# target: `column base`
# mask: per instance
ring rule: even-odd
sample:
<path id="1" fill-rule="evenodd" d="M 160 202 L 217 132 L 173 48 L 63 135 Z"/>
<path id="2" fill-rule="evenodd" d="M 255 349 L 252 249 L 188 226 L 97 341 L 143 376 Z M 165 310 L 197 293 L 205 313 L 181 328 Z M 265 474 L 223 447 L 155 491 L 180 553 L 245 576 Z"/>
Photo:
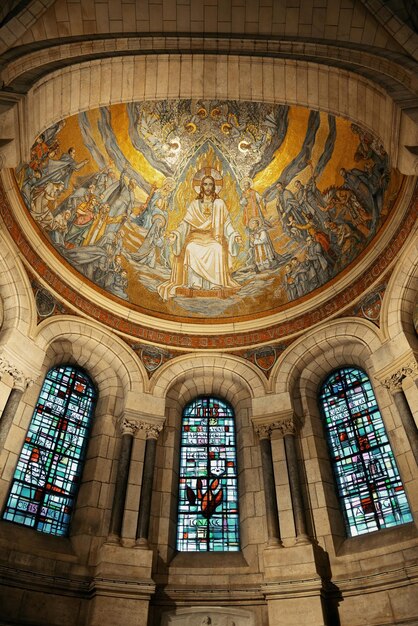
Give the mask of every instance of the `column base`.
<path id="1" fill-rule="evenodd" d="M 277 538 L 272 538 L 268 540 L 266 548 L 267 549 L 283 548 L 284 547 L 282 542 L 281 539 Z"/>
<path id="2" fill-rule="evenodd" d="M 122 545 L 121 543 L 121 539 L 118 535 L 114 534 L 110 534 L 112 535 L 109 535 L 106 541 L 106 544 L 117 545 Z"/>
<path id="3" fill-rule="evenodd" d="M 109 541 L 102 545 L 98 553 L 94 569 L 94 574 L 90 588 L 91 599 L 89 605 L 87 626 L 102 626 L 106 624 L 129 626 L 147 626 L 148 620 L 148 611 L 150 598 L 155 590 L 155 584 L 151 577 L 153 555 L 151 550 L 136 550 L 132 547 L 124 547 L 120 544 Z"/>
<path id="4" fill-rule="evenodd" d="M 299 626 L 304 623 L 310 626 L 325 626 L 324 599 L 325 595 L 324 582 L 327 573 L 324 564 L 324 553 L 310 542 L 306 536 L 301 535 L 294 546 L 277 549 L 265 549 L 264 554 L 265 582 L 263 589 L 268 605 L 269 623 L 278 626 Z"/>
<path id="5" fill-rule="evenodd" d="M 139 549 L 149 549 L 149 544 L 147 539 L 142 537 L 136 540 L 134 548 Z"/>

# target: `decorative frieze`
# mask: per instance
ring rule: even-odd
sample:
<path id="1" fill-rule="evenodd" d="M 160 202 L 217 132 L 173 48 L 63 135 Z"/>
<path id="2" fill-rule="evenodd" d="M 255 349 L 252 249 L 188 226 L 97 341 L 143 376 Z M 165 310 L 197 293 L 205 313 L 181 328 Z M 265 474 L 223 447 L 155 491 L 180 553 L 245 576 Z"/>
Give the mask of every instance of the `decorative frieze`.
<path id="1" fill-rule="evenodd" d="M 386 388 L 392 393 L 402 388 L 402 382 L 405 377 L 418 378 L 418 364 L 416 360 L 412 360 L 384 379 L 381 380 L 382 385 Z"/>
<path id="2" fill-rule="evenodd" d="M 23 392 L 29 387 L 33 385 L 34 381 L 33 379 L 27 376 L 20 370 L 8 361 L 4 356 L 0 355 L 0 378 L 6 373 L 10 375 L 13 379 L 13 387 Z"/>
<path id="3" fill-rule="evenodd" d="M 298 426 L 296 418 L 292 416 L 284 419 L 276 420 L 267 424 L 258 424 L 254 425 L 255 432 L 256 432 L 260 439 L 270 438 L 273 431 L 277 431 L 281 437 L 288 435 L 295 435 L 298 429 L 297 426 Z"/>

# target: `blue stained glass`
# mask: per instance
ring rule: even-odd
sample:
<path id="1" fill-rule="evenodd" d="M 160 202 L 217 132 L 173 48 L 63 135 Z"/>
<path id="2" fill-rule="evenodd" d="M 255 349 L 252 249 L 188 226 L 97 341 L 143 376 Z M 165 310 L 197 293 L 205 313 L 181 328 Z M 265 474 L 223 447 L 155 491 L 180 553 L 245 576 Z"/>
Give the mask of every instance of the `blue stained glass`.
<path id="1" fill-rule="evenodd" d="M 182 423 L 181 438 L 177 546 L 178 551 L 202 552 L 213 551 L 239 551 L 239 525 L 235 427 L 233 411 L 227 403 L 215 398 L 197 398 L 184 409 Z"/>
<path id="2" fill-rule="evenodd" d="M 68 535 L 69 525 L 79 484 L 95 400 L 95 393 L 92 383 L 84 373 L 69 366 L 51 369 L 45 378 L 20 455 L 15 472 L 10 493 L 3 515 L 4 520 L 28 526 L 42 532 L 55 535 Z"/>
<path id="3" fill-rule="evenodd" d="M 330 375 L 323 385 L 320 392 L 320 404 L 325 423 L 328 442 L 340 500 L 348 534 L 354 536 L 413 521 L 404 489 L 371 384 L 366 374 L 357 368 L 343 368 Z"/>

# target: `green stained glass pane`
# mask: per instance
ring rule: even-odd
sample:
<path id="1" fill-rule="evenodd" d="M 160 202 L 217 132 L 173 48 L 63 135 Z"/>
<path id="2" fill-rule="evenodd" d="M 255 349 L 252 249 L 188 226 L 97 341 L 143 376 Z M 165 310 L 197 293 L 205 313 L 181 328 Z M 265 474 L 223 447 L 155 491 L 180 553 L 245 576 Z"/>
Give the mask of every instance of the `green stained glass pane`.
<path id="1" fill-rule="evenodd" d="M 180 469 L 177 537 L 177 547 L 179 551 L 201 552 L 216 551 L 239 551 L 239 524 L 235 427 L 233 409 L 226 403 L 213 397 L 197 398 L 184 409 L 181 434 Z"/>
<path id="2" fill-rule="evenodd" d="M 330 375 L 324 383 L 320 392 L 320 407 L 323 415 L 331 458 L 339 496 L 348 534 L 354 536 L 412 521 L 412 517 L 393 453 L 391 449 L 383 422 L 369 379 L 363 371 L 356 368 L 343 368 Z"/>
<path id="3" fill-rule="evenodd" d="M 42 387 L 16 468 L 10 493 L 2 519 L 32 527 L 41 532 L 56 535 L 67 535 L 80 479 L 96 396 L 94 388 L 86 374 L 71 367 L 58 367 L 49 371 Z"/>

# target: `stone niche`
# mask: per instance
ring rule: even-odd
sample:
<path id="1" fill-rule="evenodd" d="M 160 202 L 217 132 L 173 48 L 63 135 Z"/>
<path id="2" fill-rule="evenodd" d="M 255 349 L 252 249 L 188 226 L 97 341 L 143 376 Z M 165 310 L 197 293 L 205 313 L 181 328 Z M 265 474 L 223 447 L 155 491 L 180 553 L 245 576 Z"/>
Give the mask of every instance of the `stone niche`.
<path id="1" fill-rule="evenodd" d="M 249 611 L 237 608 L 197 607 L 192 608 L 183 608 L 164 613 L 162 617 L 161 626 L 256 626 L 254 615 Z"/>

